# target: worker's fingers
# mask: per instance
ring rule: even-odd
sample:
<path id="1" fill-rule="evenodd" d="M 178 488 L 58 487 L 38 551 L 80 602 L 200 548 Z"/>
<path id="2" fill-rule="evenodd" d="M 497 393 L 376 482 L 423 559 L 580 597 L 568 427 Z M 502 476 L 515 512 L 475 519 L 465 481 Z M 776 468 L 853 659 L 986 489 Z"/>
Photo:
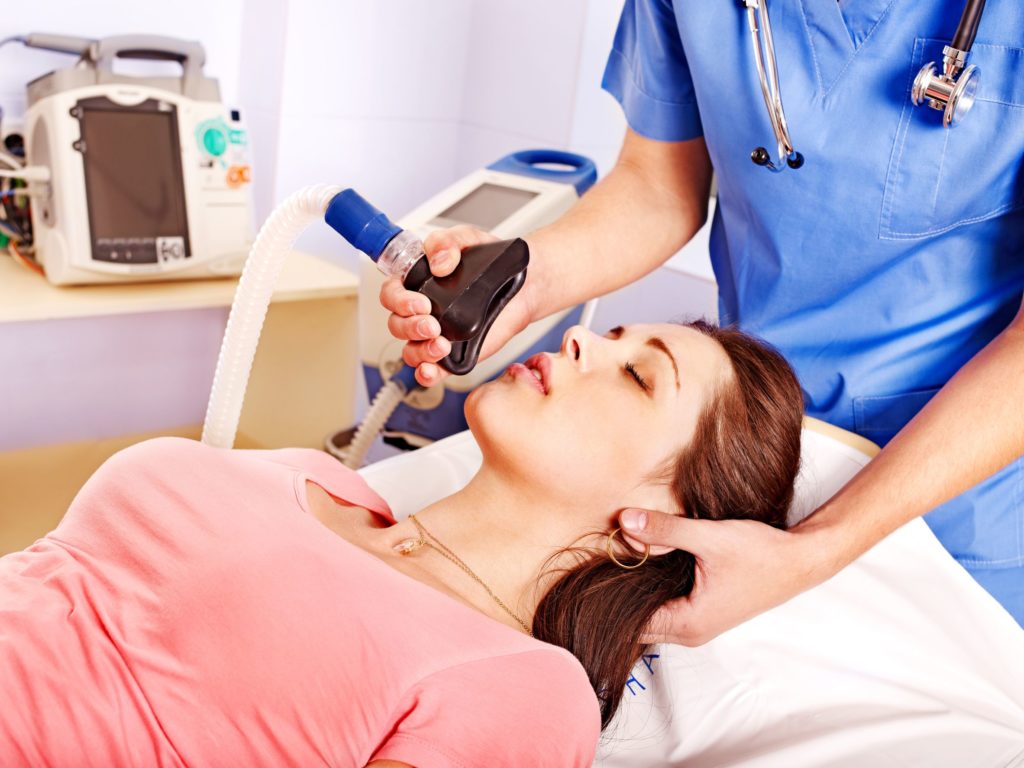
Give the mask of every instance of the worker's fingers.
<path id="1" fill-rule="evenodd" d="M 388 278 L 382 285 L 379 297 L 380 303 L 390 312 L 402 317 L 429 316 L 431 309 L 430 300 L 422 294 L 405 289 L 401 282 L 398 278 Z"/>
<path id="2" fill-rule="evenodd" d="M 681 597 L 668 602 L 659 608 L 649 621 L 642 638 L 643 643 L 660 643 L 669 642 L 694 647 L 702 645 L 714 638 L 716 633 L 702 628 L 699 615 L 700 607 L 691 597 Z"/>
<path id="3" fill-rule="evenodd" d="M 460 262 L 462 251 L 473 246 L 496 241 L 496 237 L 490 233 L 467 225 L 461 225 L 451 228 L 433 232 L 424 240 L 424 249 L 431 267 L 431 271 L 435 276 L 442 277 L 451 274 Z"/>
<path id="4" fill-rule="evenodd" d="M 410 340 L 436 340 L 441 332 L 440 324 L 435 317 L 419 315 L 407 318 L 392 313 L 388 318 L 387 324 L 389 332 L 397 339 Z"/>
<path id="5" fill-rule="evenodd" d="M 404 363 L 413 367 L 417 367 L 425 363 L 435 363 L 451 353 L 451 343 L 442 336 L 428 341 L 412 341 L 405 345 L 402 355 Z"/>
<path id="6" fill-rule="evenodd" d="M 714 545 L 717 521 L 697 520 L 652 510 L 629 508 L 620 513 L 619 520 L 623 531 L 631 541 L 652 545 L 652 554 L 663 553 L 672 549 L 683 549 L 701 557 Z"/>
<path id="7" fill-rule="evenodd" d="M 433 386 L 440 383 L 451 374 L 438 365 L 431 363 L 424 363 L 417 367 L 416 374 L 416 379 L 422 386 L 427 387 Z"/>

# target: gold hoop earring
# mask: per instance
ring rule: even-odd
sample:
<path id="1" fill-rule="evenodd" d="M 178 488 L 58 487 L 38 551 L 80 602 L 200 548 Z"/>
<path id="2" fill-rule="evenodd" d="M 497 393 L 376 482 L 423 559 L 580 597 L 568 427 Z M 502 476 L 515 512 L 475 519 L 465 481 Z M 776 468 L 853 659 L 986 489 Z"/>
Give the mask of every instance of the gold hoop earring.
<path id="1" fill-rule="evenodd" d="M 608 534 L 606 544 L 606 550 L 611 560 L 620 567 L 628 570 L 638 568 L 644 564 L 648 560 L 650 553 L 650 544 L 645 544 L 645 549 L 643 558 L 634 564 L 628 565 L 624 564 L 617 559 L 613 551 L 613 540 L 616 534 L 620 532 L 622 528 L 616 528 Z"/>

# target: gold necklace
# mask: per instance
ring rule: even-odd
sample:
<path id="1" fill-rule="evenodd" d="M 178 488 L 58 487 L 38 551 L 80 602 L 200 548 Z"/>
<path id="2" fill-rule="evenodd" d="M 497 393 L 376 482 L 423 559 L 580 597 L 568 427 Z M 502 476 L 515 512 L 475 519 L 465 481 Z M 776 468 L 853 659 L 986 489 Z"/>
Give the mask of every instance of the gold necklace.
<path id="1" fill-rule="evenodd" d="M 413 522 L 419 533 L 419 538 L 406 538 L 394 547 L 401 555 L 406 556 L 416 551 L 425 545 L 431 547 L 447 559 L 451 561 L 485 589 L 488 594 L 498 606 L 521 626 L 524 632 L 532 637 L 532 632 L 524 621 L 505 604 L 476 573 L 472 571 L 466 563 L 428 531 L 414 515 L 410 515 L 408 519 Z"/>

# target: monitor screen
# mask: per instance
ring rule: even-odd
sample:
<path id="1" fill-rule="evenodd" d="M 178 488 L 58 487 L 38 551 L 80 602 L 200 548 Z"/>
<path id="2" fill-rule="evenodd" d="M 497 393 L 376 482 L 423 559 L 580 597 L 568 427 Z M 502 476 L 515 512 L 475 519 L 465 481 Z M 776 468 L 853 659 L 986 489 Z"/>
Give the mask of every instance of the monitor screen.
<path id="1" fill-rule="evenodd" d="M 493 229 L 540 194 L 539 193 L 490 183 L 484 183 L 441 213 L 433 223 L 447 227 L 451 222 L 468 224 L 487 230 Z"/>
<path id="2" fill-rule="evenodd" d="M 188 230 L 175 106 L 151 100 L 134 107 L 122 107 L 104 99 L 80 101 L 81 142 L 78 146 L 83 155 L 93 258 L 97 260 L 124 263 L 153 263 L 168 257 L 189 256 Z"/>

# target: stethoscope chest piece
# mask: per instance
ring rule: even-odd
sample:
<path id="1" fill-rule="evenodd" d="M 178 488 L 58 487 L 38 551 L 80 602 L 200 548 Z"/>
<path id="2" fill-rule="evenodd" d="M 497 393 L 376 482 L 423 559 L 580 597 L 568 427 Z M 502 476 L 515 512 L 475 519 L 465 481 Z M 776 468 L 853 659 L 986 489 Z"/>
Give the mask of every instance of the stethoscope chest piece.
<path id="1" fill-rule="evenodd" d="M 948 129 L 960 122 L 973 106 L 978 88 L 979 70 L 974 66 L 965 66 L 976 36 L 985 5 L 985 0 L 967 0 L 953 40 L 943 48 L 943 65 L 941 73 L 937 72 L 935 62 L 929 62 L 920 69 L 914 80 L 911 96 L 915 106 L 925 103 L 932 108 L 943 112 L 943 125 Z"/>
<path id="2" fill-rule="evenodd" d="M 921 68 L 914 80 L 912 91 L 912 100 L 915 106 L 926 103 L 934 109 L 943 111 L 943 125 L 948 128 L 958 124 L 974 105 L 978 84 L 979 69 L 973 65 L 966 67 L 958 77 L 937 73 L 934 62 L 929 62 Z"/>

